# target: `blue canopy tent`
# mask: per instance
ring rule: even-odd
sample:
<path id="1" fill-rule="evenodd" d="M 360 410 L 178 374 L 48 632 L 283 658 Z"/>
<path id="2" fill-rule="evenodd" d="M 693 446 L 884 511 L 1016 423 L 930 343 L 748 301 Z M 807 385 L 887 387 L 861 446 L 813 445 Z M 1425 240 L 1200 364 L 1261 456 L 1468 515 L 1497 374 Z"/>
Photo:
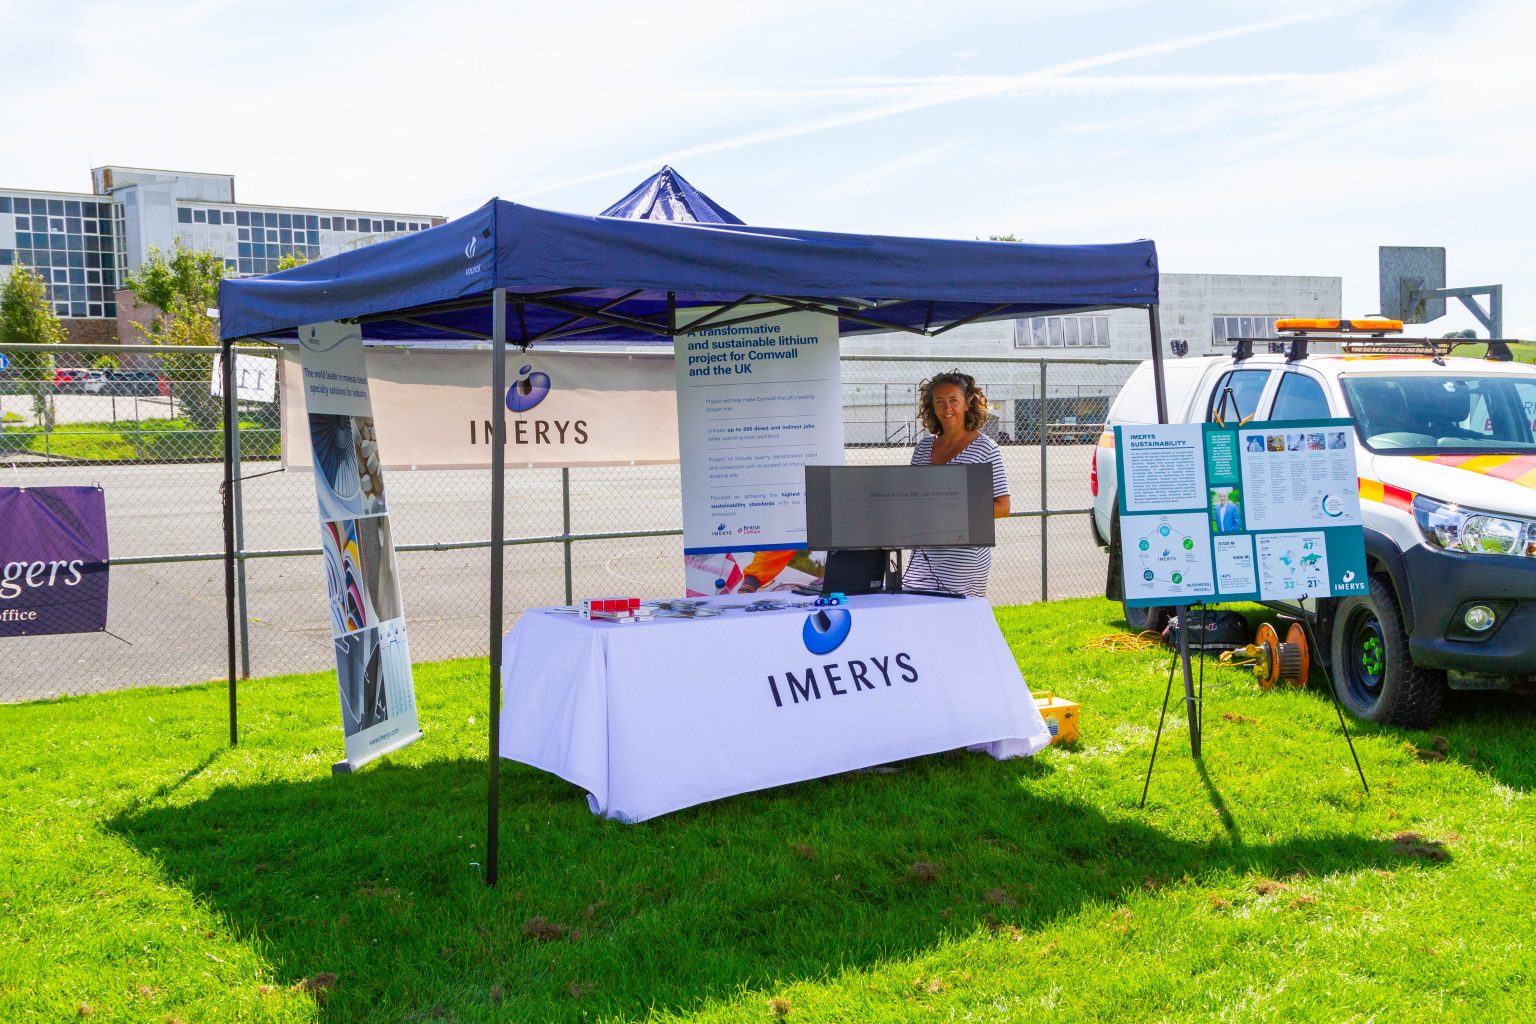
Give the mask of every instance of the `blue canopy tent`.
<path id="1" fill-rule="evenodd" d="M 240 338 L 295 339 L 299 326 L 333 319 L 358 322 L 365 341 L 409 341 L 416 345 L 477 339 L 491 342 L 493 445 L 505 439 L 506 345 L 570 344 L 585 339 L 673 342 L 684 309 L 713 307 L 685 330 L 741 323 L 788 311 L 816 311 L 837 317 L 843 335 L 899 331 L 937 337 L 968 322 L 1130 306 L 1148 310 L 1153 359 L 1161 363 L 1156 252 L 1152 241 L 1097 245 L 1056 245 L 928 239 L 753 227 L 737 223 L 685 223 L 557 213 L 495 199 L 456 221 L 263 277 L 225 280 L 219 290 L 225 374 L 233 374 L 232 344 Z M 497 879 L 500 748 L 500 693 L 505 466 L 493 459 L 491 504 L 490 659 L 490 787 L 488 803 L 488 883 Z M 235 387 L 225 379 L 225 516 L 231 743 L 235 741 L 233 442 Z M 643 209 L 646 196 L 633 194 L 615 208 Z"/>
<path id="2" fill-rule="evenodd" d="M 744 222 L 697 189 L 670 166 L 665 166 L 613 205 L 601 212 L 600 216 L 662 221 L 742 224 Z"/>

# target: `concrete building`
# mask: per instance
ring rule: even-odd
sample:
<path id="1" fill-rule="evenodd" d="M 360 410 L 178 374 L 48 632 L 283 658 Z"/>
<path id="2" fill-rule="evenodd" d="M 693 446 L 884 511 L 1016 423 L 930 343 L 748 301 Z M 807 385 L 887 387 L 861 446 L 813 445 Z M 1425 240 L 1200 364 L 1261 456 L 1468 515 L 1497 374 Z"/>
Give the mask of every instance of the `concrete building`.
<path id="1" fill-rule="evenodd" d="M 178 238 L 190 248 L 215 251 L 224 261 L 227 276 L 271 273 L 282 256 L 294 252 L 310 260 L 445 222 L 442 216 L 237 203 L 234 176 L 113 166 L 93 168 L 90 194 L 0 187 L 0 274 L 20 262 L 44 275 L 55 311 L 64 321 L 73 341 L 95 343 L 137 339 L 125 320 L 119 325 L 119 295 L 125 276 L 137 270 L 152 246 L 168 252 Z"/>
<path id="2" fill-rule="evenodd" d="M 900 333 L 868 335 L 843 339 L 840 350 L 845 357 L 904 356 L 925 360 L 915 364 L 883 364 L 858 358 L 846 361 L 843 370 L 846 436 L 849 443 L 908 444 L 917 436 L 914 383 L 930 373 L 958 365 L 977 376 L 999 416 L 990 431 L 1020 439 L 1038 435 L 1041 394 L 1046 400 L 1045 417 L 1056 439 L 1086 441 L 1097 437 L 1097 427 L 1130 367 L 1105 363 L 1149 358 L 1149 319 L 1143 310 L 1119 309 L 1062 316 L 1047 316 L 963 326 L 935 339 Z M 1336 318 L 1342 316 L 1342 279 L 1332 277 L 1162 273 L 1160 277 L 1159 325 L 1167 357 L 1173 358 L 1174 341 L 1186 342 L 1190 356 L 1230 351 L 1232 337 L 1275 338 L 1274 322 L 1285 317 Z M 1042 374 L 1040 359 L 1052 361 Z"/>

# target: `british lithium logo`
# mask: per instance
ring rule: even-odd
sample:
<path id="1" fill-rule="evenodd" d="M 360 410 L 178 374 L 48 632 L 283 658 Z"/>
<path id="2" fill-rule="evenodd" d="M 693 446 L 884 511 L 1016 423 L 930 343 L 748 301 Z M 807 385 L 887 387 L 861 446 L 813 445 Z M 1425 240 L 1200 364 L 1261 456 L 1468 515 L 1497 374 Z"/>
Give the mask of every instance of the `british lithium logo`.
<path id="1" fill-rule="evenodd" d="M 508 389 L 505 400 L 506 407 L 513 412 L 526 412 L 534 408 L 551 392 L 551 379 L 547 374 L 540 371 L 531 372 L 533 367 L 529 364 L 521 367 L 519 371 L 520 377 Z"/>
<path id="2" fill-rule="evenodd" d="M 807 650 L 816 655 L 826 655 L 837 649 L 849 635 L 851 628 L 851 613 L 845 608 L 816 609 L 807 619 L 802 627 L 802 638 Z"/>

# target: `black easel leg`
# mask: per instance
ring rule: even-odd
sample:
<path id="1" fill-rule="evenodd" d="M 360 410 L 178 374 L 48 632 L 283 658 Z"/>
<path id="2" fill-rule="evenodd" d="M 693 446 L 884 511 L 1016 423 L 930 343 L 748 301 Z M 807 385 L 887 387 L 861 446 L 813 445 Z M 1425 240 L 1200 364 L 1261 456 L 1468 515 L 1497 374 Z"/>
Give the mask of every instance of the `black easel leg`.
<path id="1" fill-rule="evenodd" d="M 1143 793 L 1139 807 L 1144 808 L 1162 731 L 1171 694 L 1175 668 L 1179 662 L 1179 657 L 1176 653 L 1170 664 L 1167 687 L 1157 730 L 1154 741 L 1154 746 L 1149 763 Z"/>
<path id="2" fill-rule="evenodd" d="M 1187 621 L 1191 606 L 1185 605 L 1178 608 L 1179 630 L 1179 646 L 1180 660 L 1182 664 L 1188 726 L 1190 731 L 1191 749 L 1192 757 L 1198 760 L 1201 756 L 1200 710 L 1195 693 L 1190 659 Z"/>
<path id="3" fill-rule="evenodd" d="M 1321 657 L 1315 662 L 1322 668 L 1329 694 L 1336 711 L 1341 730 L 1348 746 L 1364 790 L 1368 796 L 1370 791 L 1350 735 L 1338 696 L 1326 662 L 1326 657 Z M 1309 646 L 1314 653 L 1320 654 L 1315 635 L 1303 606 L 1300 621 Z"/>

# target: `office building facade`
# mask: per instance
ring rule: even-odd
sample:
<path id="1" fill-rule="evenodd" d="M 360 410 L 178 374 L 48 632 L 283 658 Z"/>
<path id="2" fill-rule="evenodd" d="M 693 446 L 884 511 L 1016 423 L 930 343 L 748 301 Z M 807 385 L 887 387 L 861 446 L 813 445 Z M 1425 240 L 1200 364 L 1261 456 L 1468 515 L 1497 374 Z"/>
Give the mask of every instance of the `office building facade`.
<path id="1" fill-rule="evenodd" d="M 0 187 L 0 274 L 21 263 L 43 275 L 54 312 L 64 321 L 72 340 L 94 343 L 137 340 L 119 327 L 119 292 L 127 275 L 136 271 L 154 247 L 168 252 L 178 239 L 192 249 L 212 251 L 223 260 L 227 277 L 272 273 L 283 256 L 291 253 L 311 260 L 443 223 L 444 216 L 237 203 L 234 176 L 113 166 L 93 168 L 90 194 Z"/>

